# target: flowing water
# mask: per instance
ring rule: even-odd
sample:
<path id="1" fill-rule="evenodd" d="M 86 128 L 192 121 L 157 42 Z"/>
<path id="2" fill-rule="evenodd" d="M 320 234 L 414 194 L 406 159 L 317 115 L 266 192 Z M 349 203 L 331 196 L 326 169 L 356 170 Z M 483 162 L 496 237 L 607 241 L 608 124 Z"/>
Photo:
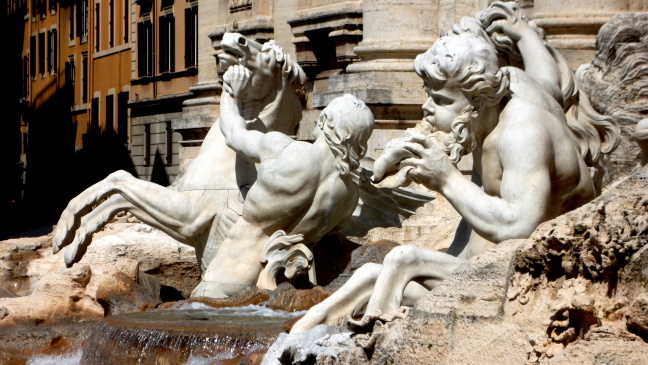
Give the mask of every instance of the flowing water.
<path id="1" fill-rule="evenodd" d="M 108 317 L 91 332 L 86 342 L 81 356 L 70 355 L 71 365 L 77 359 L 82 364 L 187 364 L 223 364 L 236 363 L 246 356 L 257 353 L 264 353 L 283 330 L 283 323 L 304 313 L 300 312 L 292 313 L 272 310 L 258 306 L 223 308 L 212 308 L 199 303 L 191 303 L 179 308 L 154 310 Z M 48 364 L 44 358 L 33 364 Z"/>

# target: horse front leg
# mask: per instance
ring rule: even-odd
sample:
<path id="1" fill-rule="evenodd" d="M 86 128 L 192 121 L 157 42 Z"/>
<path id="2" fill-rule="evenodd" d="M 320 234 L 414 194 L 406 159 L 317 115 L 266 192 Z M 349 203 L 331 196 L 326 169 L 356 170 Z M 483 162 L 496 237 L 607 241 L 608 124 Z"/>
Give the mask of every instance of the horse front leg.
<path id="1" fill-rule="evenodd" d="M 119 194 L 115 194 L 99 205 L 89 213 L 80 218 L 80 225 L 76 231 L 72 241 L 65 250 L 64 261 L 67 267 L 71 266 L 75 263 L 80 261 L 92 241 L 93 234 L 102 229 L 118 212 L 129 212 L 141 221 L 164 232 L 176 240 L 187 244 L 187 238 L 168 228 L 162 225 L 147 213 L 136 207 Z"/>
<path id="2" fill-rule="evenodd" d="M 81 218 L 90 212 L 93 206 L 110 194 L 114 187 L 114 173 L 106 178 L 91 186 L 72 199 L 62 213 L 57 223 L 55 228 L 52 242 L 53 250 L 55 254 L 62 248 L 70 244 L 77 234 L 77 230 L 81 224 Z M 122 171 L 120 173 L 130 174 Z"/>
<path id="3" fill-rule="evenodd" d="M 124 171 L 117 171 L 85 191 L 70 202 L 61 217 L 62 228 L 55 233 L 55 250 L 74 241 L 75 245 L 66 252 L 66 264 L 76 262 L 84 253 L 92 233 L 98 229 L 120 210 L 128 210 L 144 222 L 161 230 L 180 242 L 187 243 L 207 226 L 227 202 L 227 190 L 201 190 L 177 191 L 173 188 L 168 188 L 136 178 Z M 121 202 L 114 207 L 110 205 L 103 209 L 99 206 L 96 215 L 89 215 L 88 226 L 81 231 L 77 232 L 80 222 L 93 205 L 110 194 L 118 194 L 123 200 L 116 198 L 112 202 Z M 56 242 L 61 236 L 66 239 Z"/>

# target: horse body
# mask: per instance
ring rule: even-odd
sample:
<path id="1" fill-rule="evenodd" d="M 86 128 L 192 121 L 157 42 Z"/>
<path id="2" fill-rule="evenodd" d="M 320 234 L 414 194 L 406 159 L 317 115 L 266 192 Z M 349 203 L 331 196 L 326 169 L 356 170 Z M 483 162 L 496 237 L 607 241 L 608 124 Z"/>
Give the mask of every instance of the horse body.
<path id="1" fill-rule="evenodd" d="M 225 145 L 224 138 L 216 121 L 207 134 L 197 155 L 169 188 L 138 179 L 124 171 L 117 171 L 89 188 L 70 201 L 56 226 L 53 242 L 54 253 L 68 245 L 64 259 L 67 266 L 79 261 L 90 243 L 93 233 L 100 229 L 118 212 L 128 211 L 143 222 L 161 230 L 180 242 L 194 247 L 203 272 L 210 262 L 229 229 L 241 214 L 242 204 L 248 189 L 256 180 L 255 164 L 242 158 Z M 244 117 L 249 121 L 249 127 L 263 132 L 274 131 L 292 134 L 301 118 L 301 105 L 294 90 L 305 82 L 305 75 L 299 66 L 291 62 L 287 55 L 271 41 L 263 45 L 235 33 L 226 33 L 221 44 L 224 53 L 218 56 L 220 67 L 226 69 L 233 64 L 243 64 L 252 74 L 249 98 L 243 102 Z M 93 210 L 92 207 L 108 197 Z"/>

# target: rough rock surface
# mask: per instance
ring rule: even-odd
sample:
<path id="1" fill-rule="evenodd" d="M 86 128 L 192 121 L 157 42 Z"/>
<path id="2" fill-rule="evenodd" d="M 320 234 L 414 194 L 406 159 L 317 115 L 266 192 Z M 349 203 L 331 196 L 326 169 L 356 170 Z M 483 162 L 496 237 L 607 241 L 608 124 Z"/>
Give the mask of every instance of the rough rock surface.
<path id="1" fill-rule="evenodd" d="M 584 76 L 580 86 L 590 97 L 593 107 L 602 114 L 615 118 L 621 127 L 622 141 L 617 150 L 612 153 L 609 173 L 612 179 L 621 176 L 638 164 L 640 151 L 633 142 L 631 136 L 637 123 L 648 116 L 648 13 L 627 13 L 614 16 L 610 21 L 601 27 L 597 39 L 597 53 L 592 65 Z"/>
<path id="2" fill-rule="evenodd" d="M 174 296 L 179 299 L 188 294 L 198 282 L 200 274 L 193 250 L 178 243 L 162 233 L 142 224 L 112 223 L 95 235 L 94 241 L 81 261 L 68 269 L 63 264 L 63 251 L 53 256 L 51 245 L 51 235 L 29 238 L 18 238 L 0 242 L 0 282 L 4 284 L 0 297 L 0 327 L 23 323 L 41 324 L 76 318 L 94 318 L 152 308 L 162 302 L 161 295 Z"/>
<path id="3" fill-rule="evenodd" d="M 352 333 L 344 327 L 320 325 L 307 332 L 294 335 L 281 334 L 275 343 L 268 351 L 263 361 L 262 365 L 289 364 L 362 364 L 367 362 L 367 358 L 364 352 L 361 348 L 357 347 L 351 337 Z"/>
<path id="4" fill-rule="evenodd" d="M 332 342 L 336 356 L 355 363 L 400 364 L 648 364 L 648 179 L 648 167 L 606 189 L 603 195 L 585 206 L 541 225 L 529 240 L 513 240 L 504 242 L 464 264 L 451 277 L 429 293 L 401 319 L 383 323 L 379 320 L 369 333 L 353 335 L 344 341 L 345 347 Z M 265 360 L 269 363 L 288 363 L 288 359 L 302 363 L 331 363 L 326 356 L 320 362 L 317 350 L 327 355 L 331 350 L 311 347 L 306 356 L 296 350 L 305 339 L 286 335 L 272 347 Z M 317 344 L 328 343 L 330 336 Z M 310 331 L 302 336 L 312 336 Z"/>

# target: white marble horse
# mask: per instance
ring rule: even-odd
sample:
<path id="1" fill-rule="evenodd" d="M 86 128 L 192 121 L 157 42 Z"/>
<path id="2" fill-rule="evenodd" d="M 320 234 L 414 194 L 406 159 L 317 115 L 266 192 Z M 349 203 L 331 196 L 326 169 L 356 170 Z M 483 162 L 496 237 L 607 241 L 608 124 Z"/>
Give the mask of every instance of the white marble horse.
<path id="1" fill-rule="evenodd" d="M 248 189 L 256 180 L 256 169 L 254 164 L 239 157 L 226 145 L 217 120 L 206 136 L 198 154 L 169 188 L 136 178 L 124 171 L 117 171 L 87 189 L 69 202 L 56 227 L 53 240 L 53 249 L 55 253 L 67 245 L 64 256 L 65 265 L 70 266 L 81 259 L 91 241 L 93 233 L 100 229 L 119 212 L 128 211 L 143 222 L 160 230 L 182 243 L 194 247 L 203 272 L 211 261 L 229 229 L 241 214 L 242 204 Z M 225 70 L 232 65 L 239 64 L 245 66 L 251 73 L 249 92 L 243 102 L 243 116 L 248 122 L 248 128 L 263 132 L 276 131 L 290 135 L 294 133 L 302 115 L 301 105 L 295 91 L 305 83 L 305 73 L 272 40 L 262 45 L 237 33 L 225 33 L 221 45 L 223 52 L 217 56 L 220 67 Z"/>

